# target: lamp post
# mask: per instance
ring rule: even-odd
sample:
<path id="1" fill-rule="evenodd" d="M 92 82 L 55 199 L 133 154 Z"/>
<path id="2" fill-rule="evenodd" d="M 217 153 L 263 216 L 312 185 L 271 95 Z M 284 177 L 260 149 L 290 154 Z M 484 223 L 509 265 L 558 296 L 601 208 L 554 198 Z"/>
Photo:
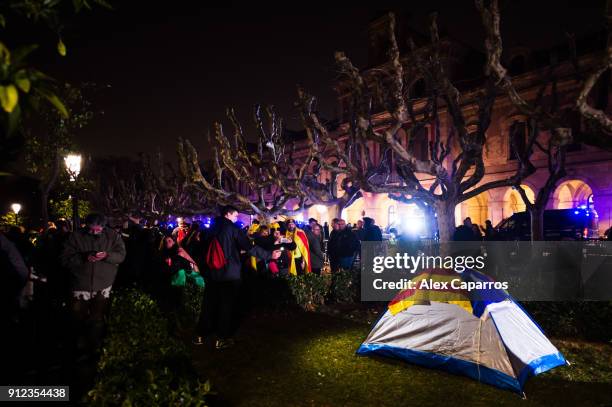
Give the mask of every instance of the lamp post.
<path id="1" fill-rule="evenodd" d="M 75 154 L 70 154 L 63 158 L 64 160 L 69 177 L 71 183 L 76 183 L 79 174 L 81 169 L 81 155 Z M 80 223 L 79 219 L 78 208 L 78 196 L 77 191 L 75 186 L 71 195 L 72 202 L 73 220 L 73 230 L 76 231 Z"/>
<path id="2" fill-rule="evenodd" d="M 19 224 L 18 219 L 18 215 L 22 208 L 21 204 L 17 203 L 13 203 L 12 205 L 11 203 L 11 210 L 14 212 L 15 216 L 15 222 L 18 226 Z"/>

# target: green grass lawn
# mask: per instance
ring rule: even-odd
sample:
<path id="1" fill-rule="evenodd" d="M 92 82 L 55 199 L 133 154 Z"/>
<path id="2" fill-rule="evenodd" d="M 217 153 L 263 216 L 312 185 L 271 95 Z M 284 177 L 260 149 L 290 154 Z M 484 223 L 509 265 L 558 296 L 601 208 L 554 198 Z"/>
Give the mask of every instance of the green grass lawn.
<path id="1" fill-rule="evenodd" d="M 370 325 L 323 314 L 296 312 L 281 314 L 259 312 L 246 319 L 239 330 L 236 348 L 216 351 L 210 343 L 193 349 L 194 364 L 203 377 L 210 379 L 223 405 L 242 406 L 434 406 L 446 405 L 481 406 L 505 405 L 537 406 L 612 406 L 612 345 L 562 340 L 553 340 L 573 366 L 556 368 L 551 372 L 530 379 L 526 387 L 527 401 L 513 393 L 482 384 L 468 378 L 388 359 L 356 356 L 355 351 L 370 329 Z"/>

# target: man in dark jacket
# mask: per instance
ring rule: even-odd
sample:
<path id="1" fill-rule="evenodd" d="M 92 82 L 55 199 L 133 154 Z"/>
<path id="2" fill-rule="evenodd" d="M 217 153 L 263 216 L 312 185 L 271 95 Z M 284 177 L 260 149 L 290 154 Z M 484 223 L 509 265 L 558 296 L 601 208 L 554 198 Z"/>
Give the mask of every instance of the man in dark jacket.
<path id="1" fill-rule="evenodd" d="M 146 271 L 145 269 L 148 259 L 148 250 L 150 246 L 147 233 L 140 223 L 142 219 L 137 215 L 133 214 L 128 216 L 125 226 L 122 231 L 122 235 L 126 250 L 126 256 L 124 261 L 119 268 L 115 284 L 117 288 L 137 285 L 141 283 Z"/>
<path id="2" fill-rule="evenodd" d="M 330 263 L 334 271 L 338 268 L 347 269 L 351 268 L 356 253 L 359 249 L 359 242 L 353 233 L 352 230 L 346 227 L 346 223 L 343 219 L 339 219 L 337 223 L 337 228 L 331 234 L 330 239 L 328 242 L 328 253 L 330 257 Z"/>
<path id="3" fill-rule="evenodd" d="M 0 383 L 8 383 L 15 380 L 20 367 L 24 362 L 20 360 L 23 351 L 19 333 L 19 326 L 17 319 L 19 308 L 19 298 L 29 276 L 29 271 L 22 257 L 17 248 L 4 234 L 0 233 L 0 324 L 2 331 L 0 338 L 0 357 L 2 361 L 0 365 Z"/>
<path id="4" fill-rule="evenodd" d="M 363 227 L 363 234 L 361 240 L 366 241 L 382 241 L 382 233 L 379 227 L 375 225 L 375 221 L 373 218 L 365 217 L 363 219 L 364 224 Z"/>
<path id="5" fill-rule="evenodd" d="M 263 260 L 277 259 L 280 255 L 280 251 L 270 252 L 258 246 L 254 246 L 245 233 L 235 223 L 238 218 L 238 210 L 231 206 L 226 206 L 221 209 L 221 216 L 215 219 L 210 235 L 209 245 L 215 238 L 221 247 L 225 260 L 225 266 L 220 269 L 207 269 L 205 275 L 206 283 L 201 314 L 197 329 L 197 333 L 193 342 L 198 345 L 203 344 L 204 337 L 216 333 L 218 337 L 216 348 L 221 349 L 233 346 L 232 331 L 232 316 L 237 295 L 239 291 L 241 280 L 241 251 Z"/>
<path id="6" fill-rule="evenodd" d="M 89 214 L 85 219 L 86 227 L 71 234 L 67 241 L 62 254 L 62 264 L 69 269 L 72 295 L 72 314 L 75 332 L 79 342 L 78 346 L 87 353 L 94 352 L 100 347 L 104 328 L 104 317 L 109 304 L 109 297 L 117 272 L 118 266 L 124 259 L 126 254 L 124 244 L 120 235 L 111 229 L 105 227 L 106 220 L 104 216 L 99 214 Z"/>
<path id="7" fill-rule="evenodd" d="M 311 226 L 310 233 L 307 234 L 309 243 L 311 266 L 312 272 L 316 274 L 320 274 L 322 268 L 325 260 L 325 255 L 323 251 L 322 234 L 321 226 L 319 224 L 315 224 Z"/>

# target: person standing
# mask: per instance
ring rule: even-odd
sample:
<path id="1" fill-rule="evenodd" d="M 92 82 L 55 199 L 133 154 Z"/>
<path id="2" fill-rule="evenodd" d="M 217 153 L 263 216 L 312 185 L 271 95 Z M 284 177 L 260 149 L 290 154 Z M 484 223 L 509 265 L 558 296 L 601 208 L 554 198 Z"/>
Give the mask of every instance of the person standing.
<path id="1" fill-rule="evenodd" d="M 170 318 L 173 328 L 177 328 L 181 326 L 182 315 L 184 311 L 184 299 L 185 295 L 184 290 L 188 272 L 190 277 L 199 273 L 199 269 L 195 261 L 186 250 L 178 245 L 170 235 L 163 238 L 160 251 L 162 261 L 163 277 L 167 295 L 162 296 L 164 303 L 171 318 Z"/>
<path id="2" fill-rule="evenodd" d="M 125 259 L 126 253 L 124 243 L 121 236 L 112 229 L 105 227 L 106 221 L 104 215 L 92 213 L 87 216 L 85 220 L 86 227 L 69 235 L 62 254 L 62 264 L 69 269 L 72 298 L 71 310 L 76 337 L 81 344 L 81 348 L 87 353 L 96 352 L 101 345 L 104 323 L 104 318 L 109 305 L 110 292 L 114 283 L 119 264 Z"/>
<path id="3" fill-rule="evenodd" d="M 20 340 L 18 318 L 20 299 L 21 293 L 29 277 L 30 272 L 16 246 L 0 231 L 0 323 L 2 327 L 2 335 L 0 335 L 0 355 L 2 359 L 0 366 L 0 383 L 6 383 L 15 380 L 22 364 L 20 358 L 23 352 L 23 341 Z"/>
<path id="4" fill-rule="evenodd" d="M 309 243 L 308 238 L 305 232 L 297 227 L 293 219 L 289 218 L 286 222 L 287 230 L 285 237 L 287 242 L 291 241 L 295 243 L 296 249 L 290 252 L 289 274 L 294 275 L 298 275 L 312 272 L 311 267 Z"/>
<path id="5" fill-rule="evenodd" d="M 356 237 L 350 229 L 346 227 L 346 222 L 340 218 L 336 224 L 336 228 L 332 233 L 328 245 L 328 251 L 330 258 L 330 265 L 332 266 L 332 270 L 343 269 L 350 269 L 355 258 L 355 254 L 359 249 L 359 242 Z"/>
<path id="6" fill-rule="evenodd" d="M 496 232 L 492 224 L 491 220 L 486 220 L 485 223 L 485 227 L 483 228 L 481 227 L 482 230 L 484 234 L 484 240 L 489 241 L 491 241 L 495 240 L 496 236 Z"/>
<path id="7" fill-rule="evenodd" d="M 476 240 L 476 235 L 475 237 L 473 225 L 470 217 L 466 217 L 463 222 L 463 224 L 455 228 L 455 231 L 453 235 L 453 241 L 472 241 Z"/>
<path id="8" fill-rule="evenodd" d="M 311 231 L 308 235 L 308 240 L 310 252 L 311 266 L 312 272 L 319 276 L 324 263 L 325 257 L 323 249 L 323 244 L 321 239 L 322 233 L 321 227 L 318 223 L 311 226 Z"/>
<path id="9" fill-rule="evenodd" d="M 146 271 L 148 246 L 149 244 L 147 235 L 141 223 L 141 217 L 136 214 L 129 214 L 125 222 L 125 226 L 122 231 L 122 235 L 126 249 L 126 258 L 120 266 L 115 284 L 116 287 L 128 287 L 139 286 Z"/>
<path id="10" fill-rule="evenodd" d="M 368 217 L 363 217 L 363 226 L 362 239 L 359 240 L 368 241 L 374 241 L 378 242 L 382 241 L 382 233 L 379 227 L 375 223 L 375 219 Z"/>
<path id="11" fill-rule="evenodd" d="M 324 222 L 323 229 L 323 234 L 324 240 L 328 240 L 330 236 L 329 225 L 327 222 Z"/>
<path id="12" fill-rule="evenodd" d="M 363 241 L 364 239 L 364 221 L 360 219 L 360 220 L 357 221 L 356 226 L 356 227 L 353 232 L 354 232 L 359 241 Z"/>
<path id="13" fill-rule="evenodd" d="M 232 336 L 232 317 L 241 282 L 241 251 L 247 252 L 247 255 L 254 256 L 263 260 L 276 260 L 280 255 L 280 251 L 270 252 L 252 244 L 245 232 L 235 225 L 238 219 L 238 210 L 232 206 L 225 206 L 221 208 L 220 217 L 216 218 L 210 233 L 210 238 L 208 243 L 209 251 L 218 244 L 223 254 L 225 264 L 219 269 L 212 268 L 210 264 L 205 265 L 209 268 L 205 273 L 206 285 L 203 298 L 202 311 L 193 341 L 194 345 L 203 345 L 205 337 L 217 334 L 216 349 L 228 348 L 234 344 Z"/>

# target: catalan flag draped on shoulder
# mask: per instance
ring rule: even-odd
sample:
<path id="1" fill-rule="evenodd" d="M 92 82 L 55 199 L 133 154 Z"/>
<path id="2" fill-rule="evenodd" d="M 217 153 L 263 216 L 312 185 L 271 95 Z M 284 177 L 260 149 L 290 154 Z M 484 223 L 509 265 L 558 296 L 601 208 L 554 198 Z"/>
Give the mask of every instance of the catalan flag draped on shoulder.
<path id="1" fill-rule="evenodd" d="M 297 275 L 297 269 L 296 262 L 301 262 L 303 258 L 305 263 L 304 272 L 309 274 L 311 271 L 311 266 L 309 245 L 306 233 L 296 226 L 293 231 L 287 230 L 286 237 L 292 239 L 296 245 L 296 249 L 290 252 L 289 274 L 293 275 Z M 288 223 L 293 221 L 289 220 Z"/>

